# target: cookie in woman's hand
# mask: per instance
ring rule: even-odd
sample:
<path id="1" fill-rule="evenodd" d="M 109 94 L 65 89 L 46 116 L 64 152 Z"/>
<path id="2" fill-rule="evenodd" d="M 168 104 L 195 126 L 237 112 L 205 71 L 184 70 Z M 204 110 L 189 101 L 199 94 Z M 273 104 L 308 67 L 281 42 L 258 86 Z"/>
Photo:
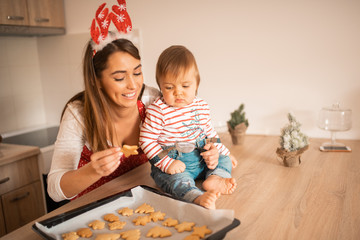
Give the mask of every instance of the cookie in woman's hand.
<path id="1" fill-rule="evenodd" d="M 124 153 L 125 157 L 129 157 L 131 155 L 137 155 L 138 153 L 137 148 L 138 150 L 138 146 L 134 145 L 133 146 L 127 145 L 123 145 L 122 148 L 121 152 L 122 151 Z"/>

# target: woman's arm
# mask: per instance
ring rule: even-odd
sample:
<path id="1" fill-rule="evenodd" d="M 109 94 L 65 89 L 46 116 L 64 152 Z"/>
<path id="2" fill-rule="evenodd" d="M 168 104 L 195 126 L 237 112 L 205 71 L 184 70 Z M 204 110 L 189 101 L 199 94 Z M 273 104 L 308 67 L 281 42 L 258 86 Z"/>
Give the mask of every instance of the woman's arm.
<path id="1" fill-rule="evenodd" d="M 111 149 L 96 153 L 94 153 L 91 157 L 92 162 L 78 169 L 81 153 L 85 144 L 85 140 L 83 131 L 84 127 L 81 113 L 82 105 L 78 102 L 74 102 L 69 104 L 63 116 L 55 145 L 55 148 L 50 172 L 48 176 L 48 192 L 51 198 L 55 201 L 59 201 L 72 198 L 96 181 L 102 176 L 109 174 L 109 171 L 115 170 L 119 163 L 119 159 L 122 154 L 119 149 Z"/>
<path id="2" fill-rule="evenodd" d="M 141 100 L 144 104 L 146 108 L 156 100 L 161 94 L 159 90 L 155 88 L 144 85 L 144 89 L 142 93 Z"/>
<path id="3" fill-rule="evenodd" d="M 62 190 L 60 183 L 62 177 L 65 173 L 69 171 L 76 170 L 78 165 L 83 147 L 85 143 L 83 131 L 84 126 L 80 112 L 82 108 L 81 104 L 78 102 L 74 102 L 69 104 L 65 111 L 63 115 L 58 134 L 57 139 L 55 143 L 55 147 L 50 170 L 47 181 L 48 181 L 48 192 L 51 198 L 55 201 L 59 201 L 72 198 L 74 196 L 65 195 Z"/>
<path id="4" fill-rule="evenodd" d="M 78 169 L 69 171 L 64 174 L 61 179 L 60 184 L 61 188 L 63 192 L 66 197 L 71 197 L 76 195 L 81 192 L 88 187 L 98 180 L 103 176 L 107 176 L 117 169 L 120 163 L 120 159 L 124 153 L 120 152 L 121 148 L 112 148 L 106 150 L 94 153 L 91 157 L 91 162 Z"/>

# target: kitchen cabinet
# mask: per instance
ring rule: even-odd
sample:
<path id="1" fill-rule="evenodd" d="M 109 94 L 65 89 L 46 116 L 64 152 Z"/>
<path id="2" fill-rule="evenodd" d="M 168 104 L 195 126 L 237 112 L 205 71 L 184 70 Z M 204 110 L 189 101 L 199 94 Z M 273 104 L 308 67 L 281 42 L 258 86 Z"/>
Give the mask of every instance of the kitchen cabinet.
<path id="1" fill-rule="evenodd" d="M 0 200 L 0 236 L 2 236 L 6 234 L 5 227 L 5 221 L 3 215 L 2 208 L 2 204 Z"/>
<path id="2" fill-rule="evenodd" d="M 0 24 L 13 25 L 29 25 L 28 11 L 27 10 L 26 0 L 1 0 L 0 3 Z"/>
<path id="3" fill-rule="evenodd" d="M 6 231 L 10 232 L 45 214 L 44 208 L 44 204 L 38 204 L 43 202 L 41 186 L 41 182 L 37 180 L 37 182 L 27 185 L 21 188 L 2 195 L 2 202 L 4 207 L 3 211 L 3 215 L 6 222 Z"/>
<path id="4" fill-rule="evenodd" d="M 63 0 L 27 0 L 28 5 L 29 21 L 30 26 L 52 27 L 61 28 L 65 28 L 64 13 L 64 5 Z"/>
<path id="5" fill-rule="evenodd" d="M 0 35 L 42 35 L 65 34 L 64 6 L 64 0 L 0 0 Z"/>
<path id="6" fill-rule="evenodd" d="M 0 146 L 0 150 L 2 157 L 0 157 L 0 204 L 2 205 L 0 215 L 0 236 L 8 233 L 45 214 L 45 208 L 41 182 L 38 164 L 38 155 L 40 151 L 38 147 L 25 146 L 1 143 Z"/>

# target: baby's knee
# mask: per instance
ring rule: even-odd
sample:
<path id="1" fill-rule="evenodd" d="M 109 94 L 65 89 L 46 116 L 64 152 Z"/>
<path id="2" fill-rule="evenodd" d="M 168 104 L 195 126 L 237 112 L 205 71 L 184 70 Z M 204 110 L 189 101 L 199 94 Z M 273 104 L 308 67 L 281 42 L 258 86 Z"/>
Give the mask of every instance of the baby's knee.
<path id="1" fill-rule="evenodd" d="M 221 155 L 219 156 L 218 167 L 219 167 L 231 173 L 232 167 L 232 163 L 230 157 L 225 155 Z"/>

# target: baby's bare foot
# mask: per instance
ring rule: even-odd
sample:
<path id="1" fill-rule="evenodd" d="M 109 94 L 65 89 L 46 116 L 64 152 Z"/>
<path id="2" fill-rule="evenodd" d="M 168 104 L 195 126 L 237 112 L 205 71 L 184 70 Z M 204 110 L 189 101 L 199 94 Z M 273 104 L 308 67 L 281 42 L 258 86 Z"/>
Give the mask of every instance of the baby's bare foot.
<path id="1" fill-rule="evenodd" d="M 209 209 L 216 209 L 215 203 L 217 199 L 218 199 L 221 194 L 218 192 L 213 192 L 207 191 L 202 195 L 198 197 L 194 200 L 194 203 Z"/>
<path id="2" fill-rule="evenodd" d="M 223 178 L 216 175 L 211 175 L 204 181 L 202 185 L 205 191 L 212 191 L 219 192 L 222 194 L 231 194 L 235 191 L 237 184 L 235 179 L 233 178 Z"/>

